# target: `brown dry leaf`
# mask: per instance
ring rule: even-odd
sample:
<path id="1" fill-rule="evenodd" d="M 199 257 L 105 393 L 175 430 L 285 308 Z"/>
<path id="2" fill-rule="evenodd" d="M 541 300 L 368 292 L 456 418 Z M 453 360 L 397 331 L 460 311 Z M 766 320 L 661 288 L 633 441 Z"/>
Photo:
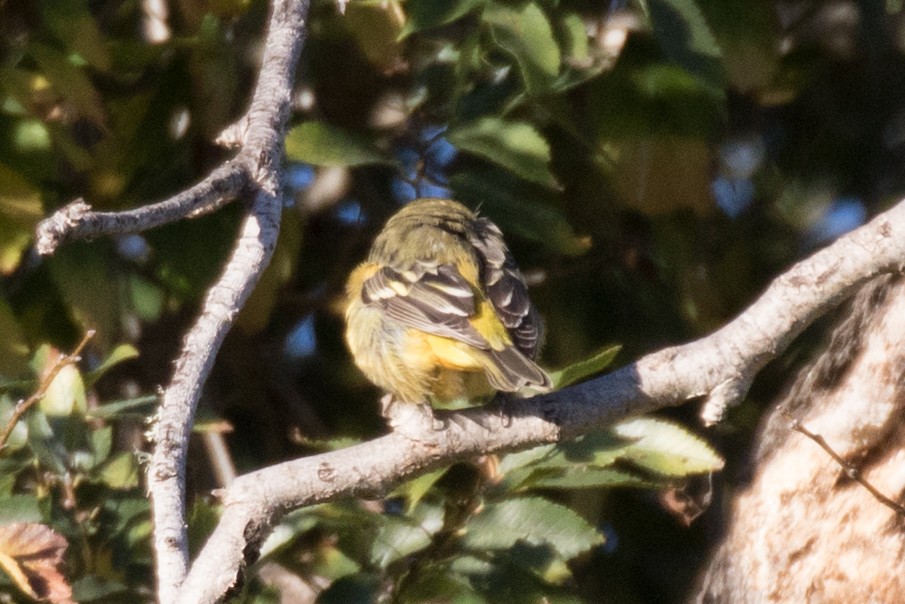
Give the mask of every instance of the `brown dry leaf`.
<path id="1" fill-rule="evenodd" d="M 36 600 L 60 604 L 75 604 L 70 586 L 60 569 L 68 543 L 65 538 L 45 525 L 34 523 L 14 523 L 0 526 L 0 566 L 23 592 Z"/>

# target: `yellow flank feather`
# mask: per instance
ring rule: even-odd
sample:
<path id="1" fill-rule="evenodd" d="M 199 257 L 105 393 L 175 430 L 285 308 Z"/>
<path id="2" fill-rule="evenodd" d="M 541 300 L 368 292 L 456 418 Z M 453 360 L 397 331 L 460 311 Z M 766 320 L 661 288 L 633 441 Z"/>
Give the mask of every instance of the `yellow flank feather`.
<path id="1" fill-rule="evenodd" d="M 374 242 L 368 259 L 353 271 L 347 283 L 346 339 L 356 364 L 372 382 L 406 402 L 444 401 L 462 397 L 484 396 L 495 390 L 515 392 L 527 387 L 540 392 L 550 388 L 549 376 L 533 362 L 540 345 L 543 329 L 538 314 L 528 299 L 526 286 L 496 226 L 454 201 L 426 198 L 412 202 L 394 215 Z"/>

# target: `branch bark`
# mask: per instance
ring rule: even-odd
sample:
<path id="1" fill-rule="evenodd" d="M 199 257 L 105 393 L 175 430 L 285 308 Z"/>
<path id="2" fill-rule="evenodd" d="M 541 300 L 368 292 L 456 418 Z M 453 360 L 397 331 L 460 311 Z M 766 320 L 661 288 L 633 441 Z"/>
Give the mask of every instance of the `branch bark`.
<path id="1" fill-rule="evenodd" d="M 900 272 L 905 264 L 905 201 L 795 266 L 777 278 L 745 312 L 717 332 L 692 343 L 656 352 L 608 375 L 562 390 L 509 405 L 510 418 L 504 421 L 496 410 L 484 408 L 444 415 L 446 429 L 391 434 L 357 446 L 280 464 L 239 477 L 223 494 L 225 510 L 220 523 L 197 558 L 180 591 L 177 602 L 215 602 L 233 585 L 246 557 L 283 513 L 298 507 L 350 496 L 379 496 L 415 474 L 480 454 L 505 452 L 566 439 L 626 417 L 685 402 L 694 397 L 705 397 L 705 412 L 719 411 L 742 398 L 758 371 L 787 347 L 808 325 L 879 273 Z"/>
<path id="2" fill-rule="evenodd" d="M 221 276 L 208 292 L 200 316 L 187 335 L 170 384 L 164 392 L 153 432 L 155 447 L 148 471 L 148 485 L 153 505 L 154 547 L 157 558 L 158 598 L 160 602 L 173 602 L 186 574 L 188 559 L 188 544 L 185 520 L 185 468 L 188 444 L 196 406 L 222 341 L 270 260 L 278 235 L 282 205 L 281 170 L 284 137 L 296 67 L 304 40 L 308 0 L 276 0 L 273 5 L 260 73 L 247 117 L 248 126 L 243 146 L 237 159 L 247 167 L 244 187 L 252 191 L 254 201 L 231 257 Z"/>
<path id="3" fill-rule="evenodd" d="M 296 66 L 304 42 L 308 0 L 274 0 L 261 67 L 249 110 L 242 120 L 245 125 L 238 155 L 216 169 L 198 184 L 164 201 L 125 212 L 94 212 L 82 199 L 71 203 L 37 225 L 37 252 L 47 256 L 67 241 L 143 231 L 167 223 L 211 212 L 246 192 L 252 201 L 232 254 L 217 282 L 209 289 L 199 317 L 186 336 L 170 382 L 164 392 L 152 432 L 155 447 L 148 470 L 148 487 L 151 494 L 159 602 L 173 602 L 187 571 L 188 553 L 185 520 L 185 464 L 190 432 L 197 402 L 223 339 L 270 260 L 278 236 L 282 203 L 281 190 L 283 145 Z"/>

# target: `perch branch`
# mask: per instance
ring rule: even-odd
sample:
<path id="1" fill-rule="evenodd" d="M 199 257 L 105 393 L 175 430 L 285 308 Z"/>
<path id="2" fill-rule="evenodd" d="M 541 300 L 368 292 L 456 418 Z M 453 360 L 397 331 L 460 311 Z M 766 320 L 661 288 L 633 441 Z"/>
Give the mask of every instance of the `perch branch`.
<path id="1" fill-rule="evenodd" d="M 425 429 L 420 435 L 398 432 L 349 448 L 279 464 L 239 477 L 223 493 L 224 513 L 219 524 L 200 553 L 174 602 L 215 602 L 234 584 L 246 552 L 258 544 L 284 512 L 299 507 L 350 496 L 379 496 L 418 473 L 480 454 L 512 451 L 566 439 L 632 415 L 637 415 L 704 396 L 704 418 L 715 422 L 726 407 L 744 397 L 753 378 L 765 364 L 779 355 L 808 325 L 878 274 L 902 270 L 905 265 L 905 201 L 780 275 L 750 307 L 720 330 L 695 342 L 658 351 L 612 373 L 557 392 L 509 404 L 510 419 L 502 419 L 497 411 L 483 408 L 445 415 L 447 427 L 442 430 Z"/>

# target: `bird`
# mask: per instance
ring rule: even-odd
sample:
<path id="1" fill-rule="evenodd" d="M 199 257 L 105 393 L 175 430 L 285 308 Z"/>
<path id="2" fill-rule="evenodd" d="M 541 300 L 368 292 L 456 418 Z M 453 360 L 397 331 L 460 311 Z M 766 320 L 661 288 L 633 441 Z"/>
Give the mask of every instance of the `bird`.
<path id="1" fill-rule="evenodd" d="M 435 198 L 422 198 L 410 202 L 392 215 L 374 241 L 366 260 L 351 272 L 346 285 L 346 341 L 355 363 L 370 381 L 388 393 L 392 401 L 440 406 L 462 398 L 470 400 L 501 393 L 547 392 L 553 387 L 549 376 L 535 361 L 543 341 L 543 322 L 528 295 L 527 285 L 496 224 L 454 200 Z"/>

